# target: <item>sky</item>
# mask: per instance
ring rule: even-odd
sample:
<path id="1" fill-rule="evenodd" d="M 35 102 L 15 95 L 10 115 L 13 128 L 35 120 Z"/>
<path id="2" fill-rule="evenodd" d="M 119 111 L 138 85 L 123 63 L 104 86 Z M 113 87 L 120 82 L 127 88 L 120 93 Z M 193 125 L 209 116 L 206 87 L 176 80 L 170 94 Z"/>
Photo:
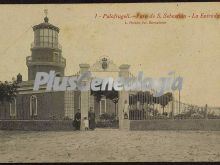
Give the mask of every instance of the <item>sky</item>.
<path id="1" fill-rule="evenodd" d="M 157 3 L 153 4 L 74 4 L 50 5 L 46 4 L 42 5 L 0 5 L 0 19 L 1 23 L 0 30 L 0 54 L 1 58 L 0 63 L 0 81 L 10 80 L 19 73 L 23 74 L 23 79 L 27 81 L 27 74 L 26 57 L 31 55 L 30 45 L 33 40 L 33 33 L 32 26 L 43 22 L 44 14 L 44 9 L 48 9 L 49 23 L 60 27 L 59 42 L 62 46 L 62 55 L 67 59 L 67 65 L 65 71 L 65 75 L 72 75 L 79 71 L 79 64 L 82 63 L 94 64 L 101 56 L 108 56 L 116 65 L 127 64 L 131 65 L 130 70 L 136 76 L 138 71 L 143 71 L 145 77 L 168 77 L 169 71 L 175 71 L 176 75 L 183 77 L 183 88 L 181 92 L 181 101 L 187 103 L 196 104 L 202 106 L 206 104 L 213 106 L 220 106 L 220 51 L 219 47 L 220 43 L 220 19 L 198 19 L 194 18 L 180 19 L 149 19 L 153 21 L 166 21 L 166 24 L 125 24 L 125 20 L 95 18 L 96 13 L 101 16 L 104 14 L 136 14 L 137 12 L 144 13 L 163 13 L 172 14 L 183 13 L 190 16 L 194 13 L 199 14 L 203 13 L 208 14 L 220 13 L 220 3 L 165 3 L 161 4 Z"/>

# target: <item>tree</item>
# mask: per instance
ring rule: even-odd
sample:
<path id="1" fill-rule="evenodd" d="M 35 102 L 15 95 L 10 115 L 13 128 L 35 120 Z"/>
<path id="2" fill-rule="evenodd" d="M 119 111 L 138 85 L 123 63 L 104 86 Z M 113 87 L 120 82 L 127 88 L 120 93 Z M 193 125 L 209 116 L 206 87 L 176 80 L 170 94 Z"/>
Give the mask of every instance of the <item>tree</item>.
<path id="1" fill-rule="evenodd" d="M 138 101 L 142 102 L 140 103 L 155 104 L 159 104 L 161 105 L 163 109 L 163 113 L 164 113 L 164 109 L 166 105 L 168 105 L 169 102 L 172 101 L 173 97 L 172 98 L 172 93 L 169 92 L 164 94 L 164 95 L 158 97 L 154 97 L 153 94 L 152 94 L 148 91 L 144 92 L 138 92 L 136 96 Z"/>
<path id="2" fill-rule="evenodd" d="M 4 83 L 0 81 L 0 105 L 1 103 L 3 108 L 4 106 L 4 111 L 5 111 L 4 113 L 6 118 L 6 114 L 7 108 L 6 103 L 11 102 L 13 102 L 11 101 L 15 98 L 13 97 L 16 97 L 17 91 L 17 83 L 16 81 L 10 82 L 5 81 Z"/>
<path id="3" fill-rule="evenodd" d="M 17 92 L 17 87 L 18 89 L 17 83 L 16 81 L 10 82 L 5 81 L 4 83 L 0 81 L 0 101 L 2 104 L 5 100 L 6 102 L 10 102 L 12 101 L 15 96 L 16 98 Z"/>
<path id="4" fill-rule="evenodd" d="M 105 95 L 106 99 L 110 99 L 111 100 L 115 103 L 116 99 L 117 101 L 119 97 L 118 95 L 118 91 L 116 91 L 113 89 L 112 91 L 108 91 L 107 88 L 109 86 L 106 86 L 106 90 L 105 91 L 99 90 L 100 91 L 95 91 L 91 90 L 91 95 L 95 96 L 97 102 L 98 100 L 98 103 L 101 99 L 103 95 L 104 97 Z"/>
<path id="5" fill-rule="evenodd" d="M 169 102 L 172 101 L 172 93 L 167 93 L 163 95 L 159 97 L 158 96 L 158 100 L 157 98 L 159 104 L 162 106 L 163 110 L 163 115 L 164 113 L 164 109 L 166 105 L 168 105 Z"/>
<path id="6" fill-rule="evenodd" d="M 101 91 L 95 91 L 91 90 L 91 95 L 93 95 L 98 103 L 101 99 L 103 95 L 104 96 L 107 98 L 105 99 L 109 99 L 112 100 L 115 105 L 115 117 L 116 115 L 116 104 L 118 103 L 119 97 L 118 91 L 115 91 L 114 89 L 111 91 L 106 90 L 104 91 L 99 90 Z"/>

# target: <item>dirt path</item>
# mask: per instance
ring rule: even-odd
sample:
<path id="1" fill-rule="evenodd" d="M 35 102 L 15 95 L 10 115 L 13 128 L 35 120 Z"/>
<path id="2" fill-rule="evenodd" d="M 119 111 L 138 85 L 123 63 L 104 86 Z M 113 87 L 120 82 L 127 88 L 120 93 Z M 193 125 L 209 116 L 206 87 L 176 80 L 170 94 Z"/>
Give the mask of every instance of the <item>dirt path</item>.
<path id="1" fill-rule="evenodd" d="M 90 161 L 94 162 L 125 161 L 220 161 L 220 132 L 188 131 L 120 131 L 116 129 L 98 129 L 94 131 L 80 132 L 34 132 L 12 131 L 0 131 L 0 162 L 69 162 Z"/>

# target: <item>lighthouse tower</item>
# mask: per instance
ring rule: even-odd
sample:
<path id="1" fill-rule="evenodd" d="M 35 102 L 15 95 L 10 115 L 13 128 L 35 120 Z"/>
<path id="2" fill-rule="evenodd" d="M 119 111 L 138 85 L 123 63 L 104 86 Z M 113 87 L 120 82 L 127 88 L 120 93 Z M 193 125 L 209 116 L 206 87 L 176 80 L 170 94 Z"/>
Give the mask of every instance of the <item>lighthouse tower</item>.
<path id="1" fill-rule="evenodd" d="M 47 16 L 47 11 L 45 10 L 46 15 L 44 19 L 44 22 L 34 26 L 33 28 L 34 34 L 34 41 L 31 45 L 31 50 L 32 54 L 26 58 L 26 62 L 28 69 L 28 80 L 34 80 L 37 72 L 45 72 L 49 73 L 50 70 L 54 70 L 56 72 L 57 76 L 64 76 L 64 72 L 66 64 L 66 59 L 62 57 L 62 50 L 61 46 L 58 41 L 58 38 L 59 28 L 49 23 L 49 20 Z"/>

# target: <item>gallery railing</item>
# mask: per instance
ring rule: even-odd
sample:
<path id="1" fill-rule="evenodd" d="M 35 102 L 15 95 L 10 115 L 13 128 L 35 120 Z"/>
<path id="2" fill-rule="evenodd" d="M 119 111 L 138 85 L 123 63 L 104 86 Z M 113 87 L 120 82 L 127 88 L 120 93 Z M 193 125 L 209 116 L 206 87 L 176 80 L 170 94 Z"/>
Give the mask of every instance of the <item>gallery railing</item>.
<path id="1" fill-rule="evenodd" d="M 59 43 L 45 42 L 41 42 L 37 43 L 33 42 L 32 44 L 31 42 L 31 48 L 51 48 L 62 49 L 62 47 Z"/>
<path id="2" fill-rule="evenodd" d="M 26 57 L 26 64 L 28 65 L 33 64 L 37 63 L 35 64 L 44 62 L 47 63 L 52 63 L 57 64 L 66 65 L 66 59 L 62 57 L 61 57 L 57 59 L 41 59 L 35 60 L 37 59 L 34 60 L 31 56 L 27 56 L 29 57 Z"/>

